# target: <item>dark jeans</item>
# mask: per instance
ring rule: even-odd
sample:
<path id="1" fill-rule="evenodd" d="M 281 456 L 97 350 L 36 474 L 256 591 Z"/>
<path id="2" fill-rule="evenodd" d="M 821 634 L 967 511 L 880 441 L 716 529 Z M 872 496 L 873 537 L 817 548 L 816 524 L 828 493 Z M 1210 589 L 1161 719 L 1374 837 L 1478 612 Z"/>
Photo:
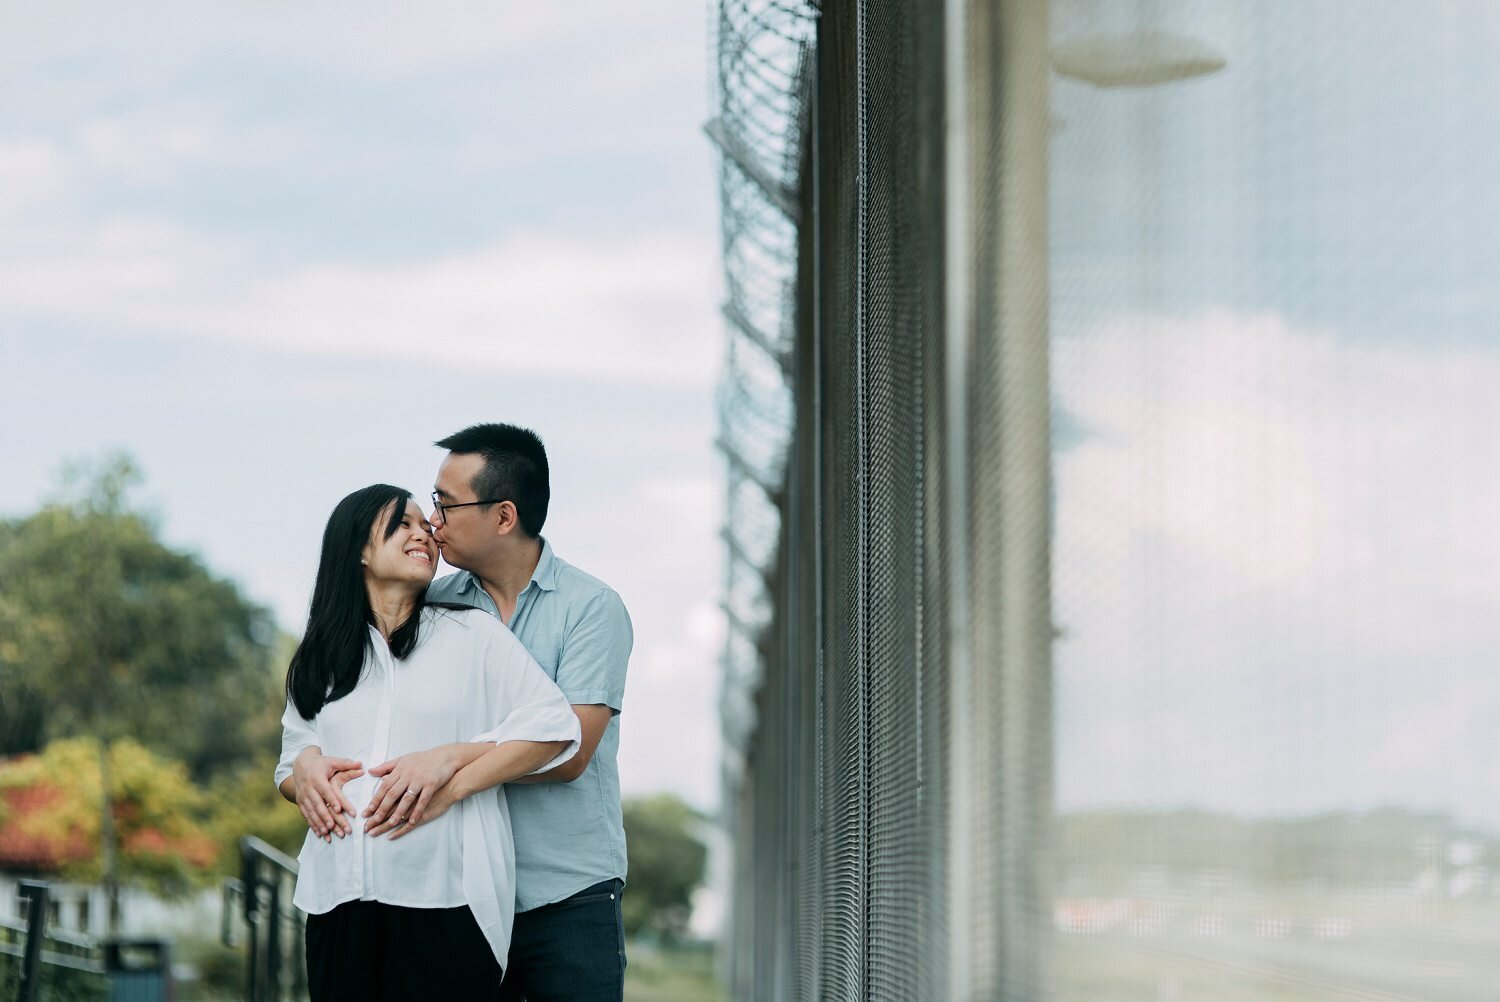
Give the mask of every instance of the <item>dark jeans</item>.
<path id="1" fill-rule="evenodd" d="M 308 915 L 306 926 L 308 986 L 311 1001 L 358 999 L 367 1002 L 443 999 L 492 999 L 501 981 L 501 968 L 468 907 L 412 908 L 359 900 L 346 902 L 322 915 Z"/>
<path id="2" fill-rule="evenodd" d="M 620 900 L 623 881 L 613 878 L 590 887 L 562 901 L 516 914 L 505 978 L 498 997 L 504 1002 L 621 1002 L 626 962 Z"/>

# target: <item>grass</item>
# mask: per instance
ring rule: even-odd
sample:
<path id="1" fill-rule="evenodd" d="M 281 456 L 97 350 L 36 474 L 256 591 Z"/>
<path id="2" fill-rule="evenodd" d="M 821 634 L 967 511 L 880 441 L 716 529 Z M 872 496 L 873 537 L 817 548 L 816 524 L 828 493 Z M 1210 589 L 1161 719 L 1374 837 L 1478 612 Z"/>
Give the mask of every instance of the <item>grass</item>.
<path id="1" fill-rule="evenodd" d="M 666 948 L 634 943 L 627 946 L 627 965 L 624 1002 L 722 1002 L 723 996 L 713 976 L 713 955 L 711 949 L 697 948 Z"/>

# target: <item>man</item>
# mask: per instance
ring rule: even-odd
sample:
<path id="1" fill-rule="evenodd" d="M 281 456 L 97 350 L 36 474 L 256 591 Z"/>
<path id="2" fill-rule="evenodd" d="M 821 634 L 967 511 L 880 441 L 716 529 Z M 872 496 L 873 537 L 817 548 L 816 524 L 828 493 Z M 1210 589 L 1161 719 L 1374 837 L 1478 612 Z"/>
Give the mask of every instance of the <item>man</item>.
<path id="1" fill-rule="evenodd" d="M 633 634 L 627 611 L 615 591 L 557 557 L 541 534 L 550 498 L 548 463 L 542 441 L 529 430 L 506 424 L 483 424 L 467 428 L 435 443 L 450 452 L 439 467 L 433 495 L 432 527 L 445 559 L 460 572 L 436 581 L 429 591 L 429 601 L 468 604 L 500 617 L 566 695 L 581 723 L 582 739 L 578 755 L 560 767 L 506 787 L 516 849 L 517 912 L 501 998 L 536 1002 L 622 999 L 625 961 L 620 896 L 627 870 L 617 762 L 620 711 Z"/>

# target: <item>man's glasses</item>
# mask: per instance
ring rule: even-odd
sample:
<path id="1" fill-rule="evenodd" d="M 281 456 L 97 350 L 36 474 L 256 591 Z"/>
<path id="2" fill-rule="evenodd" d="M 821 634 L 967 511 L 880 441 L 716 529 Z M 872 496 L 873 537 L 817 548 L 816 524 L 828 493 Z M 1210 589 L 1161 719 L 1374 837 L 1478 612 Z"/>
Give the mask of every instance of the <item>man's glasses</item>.
<path id="1" fill-rule="evenodd" d="M 437 493 L 433 492 L 430 496 L 435 515 L 439 516 L 446 522 L 448 510 L 471 506 L 501 503 L 504 499 L 493 499 L 459 503 L 445 503 L 440 500 Z"/>

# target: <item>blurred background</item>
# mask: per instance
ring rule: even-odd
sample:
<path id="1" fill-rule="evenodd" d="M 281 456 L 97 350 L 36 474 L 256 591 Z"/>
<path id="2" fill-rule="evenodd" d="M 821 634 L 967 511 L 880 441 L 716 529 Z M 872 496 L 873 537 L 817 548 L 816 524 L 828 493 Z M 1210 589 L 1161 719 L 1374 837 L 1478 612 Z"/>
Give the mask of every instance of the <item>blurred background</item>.
<path id="1" fill-rule="evenodd" d="M 322 522 L 340 495 L 378 479 L 426 492 L 440 455 L 430 441 L 475 420 L 521 420 L 542 432 L 553 458 L 552 544 L 621 591 L 636 624 L 620 762 L 631 841 L 629 998 L 1122 1000 L 1492 1000 L 1500 973 L 1500 688 L 1492 680 L 1500 541 L 1483 520 L 1500 499 L 1500 144 L 1500 12 L 1487 0 L 913 0 L 720 0 L 689 4 L 215 10 L 171 3 L 106 13 L 66 4 L 0 16 L 0 516 L 0 978 L 11 993 L 40 879 L 49 885 L 43 990 L 78 999 L 171 971 L 180 998 L 296 997 L 299 972 L 281 855 L 300 841 L 300 817 L 270 789 L 281 673 L 304 614 Z"/>
<path id="2" fill-rule="evenodd" d="M 1495 998 L 1500 910 L 1500 688 L 1492 678 L 1500 547 L 1486 520 L 1500 494 L 1500 300 L 1497 293 L 1497 7 L 1480 1 L 991 0 L 798 5 L 725 1 L 721 60 L 727 283 L 735 357 L 775 359 L 742 378 L 764 405 L 730 424 L 731 538 L 725 790 L 735 860 L 723 966 L 736 999 L 1477 1000 Z M 765 414 L 785 433 L 773 463 L 754 450 Z M 740 275 L 780 275 L 779 300 Z"/>

